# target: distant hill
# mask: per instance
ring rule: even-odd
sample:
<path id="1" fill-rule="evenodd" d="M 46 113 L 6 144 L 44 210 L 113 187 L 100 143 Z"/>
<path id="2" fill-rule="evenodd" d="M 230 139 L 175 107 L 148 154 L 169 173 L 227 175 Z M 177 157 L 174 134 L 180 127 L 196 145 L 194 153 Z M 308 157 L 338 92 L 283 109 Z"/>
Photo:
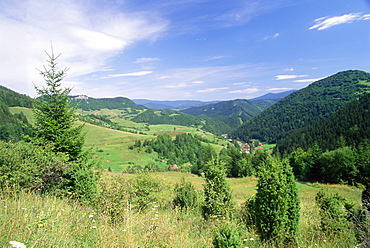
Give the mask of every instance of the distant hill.
<path id="1" fill-rule="evenodd" d="M 164 101 L 159 101 L 143 99 L 133 99 L 132 101 L 136 103 L 137 104 L 142 105 L 148 108 L 159 109 L 159 110 L 164 109 L 170 109 L 175 110 L 198 106 L 220 102 L 218 101 L 209 101 L 203 102 L 205 101 L 189 100 L 184 100 Z"/>
<path id="2" fill-rule="evenodd" d="M 9 107 L 23 107 L 32 108 L 32 98 L 26 95 L 18 93 L 14 91 L 3 86 L 0 86 L 0 102 Z"/>
<path id="3" fill-rule="evenodd" d="M 261 111 L 275 103 L 275 101 L 271 100 L 259 100 L 255 101 L 242 99 L 235 99 L 237 100 L 223 101 L 218 103 L 189 108 L 181 110 L 180 111 L 184 113 L 192 115 L 207 121 L 203 128 L 207 131 L 219 134 L 229 134 L 246 121 L 250 119 L 254 116 L 260 113 Z"/>
<path id="4" fill-rule="evenodd" d="M 253 101 L 258 100 L 275 100 L 277 101 L 284 98 L 292 93 L 296 91 L 297 90 L 291 90 L 287 91 L 278 93 L 268 93 L 264 95 L 251 99 L 249 99 Z"/>
<path id="5" fill-rule="evenodd" d="M 370 74 L 362 71 L 354 70 L 347 70 L 315 82 L 303 89 L 294 92 L 279 101 L 245 123 L 232 134 L 233 137 L 243 140 L 258 139 L 265 142 L 269 142 L 273 143 L 284 137 L 288 131 L 311 125 L 323 119 L 328 117 L 352 101 L 366 93 L 370 92 Z"/>
<path id="6" fill-rule="evenodd" d="M 164 124 L 178 125 L 191 126 L 198 126 L 202 125 L 201 120 L 198 118 L 187 114 L 172 110 L 166 109 L 162 110 L 148 109 L 137 115 L 131 119 L 130 120 L 134 122 L 141 123 L 147 123 L 151 125 Z"/>
<path id="7" fill-rule="evenodd" d="M 295 149 L 299 147 L 307 150 L 312 147 L 316 143 L 323 151 L 336 149 L 343 145 L 347 145 L 356 147 L 362 140 L 370 139 L 370 94 L 367 94 L 362 97 L 353 101 L 329 117 L 318 122 L 313 125 L 292 131 L 284 138 L 278 141 L 275 148 L 278 151 L 282 154 L 291 152 Z"/>
<path id="8" fill-rule="evenodd" d="M 27 128 L 23 125 L 28 123 L 26 116 L 22 112 L 18 114 L 13 114 L 9 111 L 9 107 L 28 107 L 28 108 L 32 107 L 32 99 L 28 96 L 20 94 L 5 87 L 0 86 L 0 140 L 4 140 L 8 141 L 10 140 L 15 141 L 20 140 L 22 135 L 28 132 Z"/>
<path id="9" fill-rule="evenodd" d="M 109 98 L 94 98 L 82 95 L 79 96 L 70 96 L 70 100 L 72 104 L 74 106 L 78 105 L 78 109 L 79 108 L 86 111 L 91 110 L 97 110 L 105 108 L 110 109 L 128 110 L 133 111 L 142 110 L 147 109 L 143 106 L 135 104 L 132 100 L 123 97 Z"/>

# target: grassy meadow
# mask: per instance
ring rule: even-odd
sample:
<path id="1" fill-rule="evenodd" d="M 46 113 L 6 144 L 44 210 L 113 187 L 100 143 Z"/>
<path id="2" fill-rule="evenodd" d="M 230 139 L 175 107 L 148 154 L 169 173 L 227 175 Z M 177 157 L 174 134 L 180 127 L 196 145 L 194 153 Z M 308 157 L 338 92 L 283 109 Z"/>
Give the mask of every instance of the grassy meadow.
<path id="1" fill-rule="evenodd" d="M 203 182 L 203 178 L 190 174 L 178 172 L 163 172 L 161 173 L 151 173 L 150 176 L 161 182 L 162 190 L 156 193 L 156 201 L 151 203 L 148 209 L 140 212 L 128 205 L 122 206 L 120 214 L 120 221 L 113 222 L 103 209 L 87 205 L 82 205 L 75 201 L 66 198 L 62 199 L 51 196 L 41 196 L 35 192 L 23 192 L 16 194 L 9 192 L 2 192 L 0 200 L 0 247 L 7 247 L 7 243 L 12 240 L 24 243 L 29 247 L 190 247 L 212 247 L 213 234 L 218 223 L 204 221 L 199 210 L 183 212 L 176 208 L 173 208 L 171 203 L 174 196 L 174 185 L 184 178 L 192 183 L 201 193 Z M 359 203 L 362 192 L 358 188 L 340 185 L 298 184 L 299 194 L 301 202 L 300 234 L 298 238 L 300 247 L 352 247 L 345 240 L 324 236 L 319 230 L 319 219 L 318 210 L 314 202 L 315 194 L 323 188 Z M 227 179 L 233 191 L 233 196 L 236 203 L 236 214 L 246 199 L 255 193 L 257 178 L 249 178 Z M 240 224 L 243 242 L 243 247 L 265 247 L 254 233 L 248 230 L 244 225 Z M 113 184 L 115 180 L 120 179 L 128 181 L 133 180 L 137 175 L 109 172 L 104 172 L 102 178 L 106 182 Z"/>

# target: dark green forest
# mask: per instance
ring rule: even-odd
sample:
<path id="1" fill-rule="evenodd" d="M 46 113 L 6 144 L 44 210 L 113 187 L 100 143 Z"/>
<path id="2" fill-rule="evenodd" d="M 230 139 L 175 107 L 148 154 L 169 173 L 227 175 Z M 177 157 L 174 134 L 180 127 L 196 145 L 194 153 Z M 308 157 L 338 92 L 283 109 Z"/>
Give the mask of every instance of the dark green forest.
<path id="1" fill-rule="evenodd" d="M 297 148 L 302 148 L 303 150 L 307 150 L 316 144 L 321 150 L 331 151 L 341 147 L 344 145 L 355 147 L 363 141 L 370 138 L 370 94 L 367 94 L 362 97 L 353 101 L 331 116 L 318 122 L 316 124 L 292 131 L 284 138 L 278 141 L 275 148 L 280 154 L 289 154 Z"/>
<path id="2" fill-rule="evenodd" d="M 28 96 L 17 93 L 5 87 L 0 86 L 0 140 L 11 141 L 16 141 L 20 140 L 22 135 L 29 133 L 28 127 L 28 123 L 27 119 L 23 113 L 17 114 L 11 114 L 8 107 L 15 107 L 15 106 L 31 108 L 32 106 L 32 99 Z"/>
<path id="3" fill-rule="evenodd" d="M 275 143 L 280 139 L 284 137 L 288 131 L 311 125 L 320 120 L 328 117 L 349 103 L 366 93 L 370 92 L 370 74 L 362 71 L 354 70 L 348 70 L 315 82 L 304 88 L 291 94 L 265 110 L 250 120 L 246 122 L 240 127 L 232 133 L 232 137 L 247 141 L 251 139 L 258 139 L 264 142 Z"/>
<path id="4" fill-rule="evenodd" d="M 134 103 L 134 102 L 127 98 L 122 97 L 110 98 L 99 98 L 99 99 L 88 97 L 88 99 L 80 99 L 79 100 L 77 96 L 72 96 L 70 97 L 71 105 L 73 106 L 77 106 L 81 109 L 85 111 L 92 110 L 99 110 L 105 108 L 110 109 L 114 109 L 125 110 L 129 108 L 132 110 L 142 110 L 146 109 L 144 106 L 138 105 Z"/>

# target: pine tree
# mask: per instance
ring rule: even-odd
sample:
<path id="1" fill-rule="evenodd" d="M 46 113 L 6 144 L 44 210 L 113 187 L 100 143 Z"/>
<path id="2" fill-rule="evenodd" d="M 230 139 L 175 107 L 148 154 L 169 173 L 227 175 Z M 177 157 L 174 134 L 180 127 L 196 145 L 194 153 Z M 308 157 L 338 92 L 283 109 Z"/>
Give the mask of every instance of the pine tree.
<path id="1" fill-rule="evenodd" d="M 31 140 L 34 143 L 41 145 L 47 145 L 51 146 L 55 153 L 60 152 L 68 155 L 70 161 L 75 161 L 79 159 L 82 154 L 82 147 L 84 143 L 84 135 L 82 135 L 82 125 L 78 126 L 73 126 L 76 119 L 75 111 L 76 107 L 70 107 L 68 94 L 70 93 L 71 88 L 61 89 L 61 82 L 66 76 L 67 68 L 61 71 L 56 70 L 57 63 L 56 61 L 60 55 L 55 56 L 52 50 L 52 54 L 48 54 L 48 66 L 44 66 L 44 70 L 39 72 L 44 77 L 47 87 L 35 87 L 37 92 L 40 97 L 34 102 L 34 111 L 35 123 Z"/>

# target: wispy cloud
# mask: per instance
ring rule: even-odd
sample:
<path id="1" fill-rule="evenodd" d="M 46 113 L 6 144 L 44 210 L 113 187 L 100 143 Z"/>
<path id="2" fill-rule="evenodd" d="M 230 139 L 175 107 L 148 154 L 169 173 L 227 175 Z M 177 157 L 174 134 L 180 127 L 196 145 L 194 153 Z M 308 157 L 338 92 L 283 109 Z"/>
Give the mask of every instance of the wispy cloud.
<path id="1" fill-rule="evenodd" d="M 227 87 L 220 87 L 218 88 L 209 88 L 201 90 L 195 91 L 198 93 L 202 93 L 213 92 L 222 90 L 226 90 L 229 88 Z"/>
<path id="2" fill-rule="evenodd" d="M 118 10 L 107 4 L 93 5 L 98 2 L 85 0 L 78 1 L 68 0 L 50 1 L 46 0 L 30 1 L 15 0 L 13 1 L 0 1 L 0 32 L 2 37 L 0 41 L 0 66 L 3 70 L 0 74 L 0 81 L 6 81 L 10 88 L 29 94 L 34 93 L 32 81 L 38 86 L 40 77 L 34 67 L 41 68 L 45 61 L 46 57 L 43 51 L 50 51 L 50 42 L 52 41 L 56 53 L 62 53 L 59 62 L 61 67 L 70 66 L 69 75 L 73 81 L 78 76 L 104 70 L 112 57 L 122 52 L 129 45 L 141 40 L 154 40 L 167 29 L 167 22 L 155 15 L 151 15 L 141 12 L 126 12 Z"/>
<path id="3" fill-rule="evenodd" d="M 204 84 L 204 81 L 203 81 L 197 80 L 199 81 L 192 81 L 193 84 Z"/>
<path id="4" fill-rule="evenodd" d="M 341 16 L 327 17 L 322 17 L 315 20 L 315 24 L 309 28 L 310 30 L 314 29 L 321 30 L 327 29 L 337 25 L 355 22 L 356 21 L 366 20 L 370 20 L 370 14 L 354 13 L 349 13 L 351 14 L 346 14 Z"/>
<path id="5" fill-rule="evenodd" d="M 132 76 L 136 77 L 139 76 L 143 76 L 153 73 L 153 71 L 138 71 L 140 72 L 135 72 L 119 74 L 112 74 L 105 77 L 101 77 L 102 79 L 106 78 L 123 77 L 128 77 Z"/>
<path id="6" fill-rule="evenodd" d="M 271 88 L 266 90 L 269 91 L 280 91 L 285 90 L 285 91 L 294 89 L 292 88 L 286 88 L 282 87 L 284 88 Z"/>
<path id="7" fill-rule="evenodd" d="M 303 77 L 309 76 L 307 75 L 279 75 L 275 76 L 276 78 L 276 80 L 280 80 L 293 79 Z"/>
<path id="8" fill-rule="evenodd" d="M 165 88 L 180 88 L 185 87 L 188 85 L 185 83 L 180 83 L 176 85 L 167 85 L 163 87 Z"/>
<path id="9" fill-rule="evenodd" d="M 227 92 L 230 93 L 243 93 L 248 94 L 255 93 L 259 91 L 261 91 L 257 88 L 249 88 L 242 90 L 236 90 Z"/>
<path id="10" fill-rule="evenodd" d="M 158 58 L 139 58 L 133 63 L 140 63 L 138 64 L 143 63 L 147 63 L 151 62 L 160 61 L 160 59 Z"/>
<path id="11" fill-rule="evenodd" d="M 295 81 L 293 82 L 304 83 L 309 83 L 314 82 L 325 78 L 327 77 L 321 77 L 323 78 L 308 79 L 293 80 Z"/>
<path id="12" fill-rule="evenodd" d="M 262 39 L 264 40 L 273 39 L 275 39 L 281 35 L 279 33 L 275 33 L 277 34 L 266 36 Z"/>

